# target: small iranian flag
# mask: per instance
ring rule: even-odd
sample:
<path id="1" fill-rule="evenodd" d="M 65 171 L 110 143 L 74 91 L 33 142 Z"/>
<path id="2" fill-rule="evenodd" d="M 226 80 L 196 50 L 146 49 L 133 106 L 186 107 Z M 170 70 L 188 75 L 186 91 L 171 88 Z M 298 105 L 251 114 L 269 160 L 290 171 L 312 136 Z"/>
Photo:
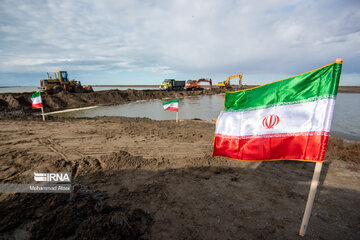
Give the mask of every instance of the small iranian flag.
<path id="1" fill-rule="evenodd" d="M 32 108 L 37 109 L 37 108 L 41 108 L 43 107 L 42 103 L 41 94 L 39 90 L 38 92 L 34 93 L 31 98 L 32 100 Z"/>
<path id="2" fill-rule="evenodd" d="M 328 140 L 342 66 L 342 58 L 333 63 L 312 71 L 286 79 L 250 89 L 225 93 L 225 108 L 219 115 L 216 126 L 213 156 L 222 156 L 240 160 L 281 160 L 285 159 L 318 162 L 323 162 Z"/>
<path id="3" fill-rule="evenodd" d="M 162 104 L 164 108 L 164 110 L 174 111 L 178 112 L 178 99 L 174 99 L 176 100 L 173 100 L 163 103 Z"/>

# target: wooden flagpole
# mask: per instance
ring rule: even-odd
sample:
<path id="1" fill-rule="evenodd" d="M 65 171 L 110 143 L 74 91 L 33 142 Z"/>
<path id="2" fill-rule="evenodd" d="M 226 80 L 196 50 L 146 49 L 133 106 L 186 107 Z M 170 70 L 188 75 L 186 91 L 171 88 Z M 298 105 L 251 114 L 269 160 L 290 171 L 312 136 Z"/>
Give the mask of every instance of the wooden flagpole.
<path id="1" fill-rule="evenodd" d="M 306 233 L 306 232 L 313 204 L 319 181 L 321 169 L 323 163 L 321 162 L 316 162 L 316 163 L 312 180 L 309 193 L 307 202 L 305 210 L 300 229 L 299 234 L 302 238 Z M 340 64 L 344 63 L 342 58 L 337 58 L 335 62 Z"/>
<path id="2" fill-rule="evenodd" d="M 178 122 L 178 110 L 176 113 L 176 122 Z"/>
<path id="3" fill-rule="evenodd" d="M 317 189 L 318 184 L 320 176 L 320 174 L 322 166 L 322 162 L 316 162 L 313 176 L 311 184 L 307 202 L 304 214 L 299 233 L 300 236 L 303 237 L 305 235 L 307 228 L 314 200 Z"/>
<path id="4" fill-rule="evenodd" d="M 42 115 L 43 121 L 45 121 L 45 119 L 43 107 L 41 107 Z"/>

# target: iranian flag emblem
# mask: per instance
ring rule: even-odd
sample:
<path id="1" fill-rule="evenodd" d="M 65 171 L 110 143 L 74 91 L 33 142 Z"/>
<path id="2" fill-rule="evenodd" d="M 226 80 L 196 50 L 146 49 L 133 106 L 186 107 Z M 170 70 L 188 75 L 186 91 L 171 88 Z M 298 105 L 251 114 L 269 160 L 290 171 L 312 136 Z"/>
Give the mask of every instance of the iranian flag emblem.
<path id="1" fill-rule="evenodd" d="M 43 107 L 42 103 L 41 94 L 39 90 L 38 92 L 34 93 L 31 98 L 32 102 L 32 108 L 34 109 L 41 108 Z"/>
<path id="2" fill-rule="evenodd" d="M 263 127 L 268 128 L 266 129 L 271 129 L 276 126 L 279 122 L 279 117 L 276 115 L 273 114 L 269 115 L 264 118 L 262 123 Z"/>
<path id="3" fill-rule="evenodd" d="M 169 111 L 173 111 L 178 112 L 178 99 L 174 99 L 176 100 L 173 100 L 166 102 L 162 104 L 165 111 L 167 110 Z"/>

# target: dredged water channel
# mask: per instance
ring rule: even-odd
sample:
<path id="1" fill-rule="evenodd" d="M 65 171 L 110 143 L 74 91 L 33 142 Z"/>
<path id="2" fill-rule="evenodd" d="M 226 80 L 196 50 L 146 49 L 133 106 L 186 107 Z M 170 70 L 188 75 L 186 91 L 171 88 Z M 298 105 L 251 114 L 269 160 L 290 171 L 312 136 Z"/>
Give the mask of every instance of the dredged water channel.
<path id="1" fill-rule="evenodd" d="M 138 117 L 144 117 L 156 120 L 175 120 L 175 112 L 168 111 L 164 111 L 162 105 L 168 99 L 163 99 L 161 100 L 139 101 L 130 103 L 110 106 L 104 106 L 91 109 L 56 114 L 54 115 L 65 117 L 73 117 L 77 118 L 84 117 L 111 116 Z M 354 93 L 338 93 L 332 124 L 331 133 L 345 137 L 360 140 L 360 94 Z M 188 97 L 179 99 L 179 119 L 201 119 L 211 121 L 217 118 L 224 105 L 224 94 L 219 95 Z"/>

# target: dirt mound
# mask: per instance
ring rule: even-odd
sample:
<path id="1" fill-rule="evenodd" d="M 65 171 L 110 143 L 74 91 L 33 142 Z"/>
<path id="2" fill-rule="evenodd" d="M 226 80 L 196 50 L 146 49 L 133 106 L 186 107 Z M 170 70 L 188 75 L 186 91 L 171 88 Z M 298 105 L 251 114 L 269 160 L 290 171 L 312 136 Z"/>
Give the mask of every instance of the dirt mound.
<path id="1" fill-rule="evenodd" d="M 360 142 L 351 141 L 338 137 L 330 137 L 329 140 L 327 150 L 327 154 L 332 155 L 331 157 L 333 158 L 337 156 L 342 160 L 348 162 L 360 163 Z"/>
<path id="2" fill-rule="evenodd" d="M 0 111 L 11 110 L 19 110 L 31 108 L 31 93 L 2 93 L 4 94 L 0 94 Z"/>
<path id="3" fill-rule="evenodd" d="M 196 91 L 172 91 L 150 90 L 136 90 L 132 89 L 122 90 L 110 90 L 98 91 L 90 93 L 76 93 L 62 92 L 55 94 L 42 93 L 43 104 L 47 111 L 53 111 L 67 109 L 84 107 L 98 105 L 110 105 L 124 103 L 132 101 L 143 100 L 181 97 L 188 96 L 210 95 L 214 94 L 225 93 L 228 89 L 213 88 L 212 90 L 208 89 L 204 89 Z M 32 112 L 31 105 L 31 97 L 32 93 L 2 93 L 0 96 L 0 111 L 4 112 L 7 111 L 21 110 L 27 112 Z M 339 92 L 359 92 L 360 87 L 347 87 L 341 86 L 339 88 Z M 253 87 L 256 85 L 245 85 L 241 87 L 244 89 Z M 235 87 L 231 91 L 239 90 L 239 88 Z"/>
<path id="4" fill-rule="evenodd" d="M 146 159 L 140 156 L 133 156 L 127 152 L 125 151 L 119 151 L 106 156 L 103 156 L 99 159 L 103 162 L 105 171 L 106 170 L 113 170 L 126 169 L 130 168 L 135 169 L 152 164 L 156 163 L 156 159 Z"/>
<path id="5" fill-rule="evenodd" d="M 40 239 L 133 239 L 137 239 L 146 233 L 153 222 L 153 217 L 148 213 L 140 209 L 127 209 L 118 205 L 109 205 L 107 202 L 108 196 L 104 192 L 98 191 L 94 191 L 87 187 L 82 185 L 76 185 L 71 197 L 67 194 L 19 194 L 15 196 L 7 201 L 0 202 L 0 213 L 2 217 L 0 220 L 0 233 L 8 232 L 20 227 L 15 234 L 20 238 Z M 8 234 L 9 239 L 12 234 Z"/>
<path id="6" fill-rule="evenodd" d="M 153 222 L 152 215 L 139 208 L 116 204 L 111 205 L 108 201 L 108 195 L 103 192 L 91 189 L 84 185 L 75 185 L 72 194 L 20 194 L 2 195 L 2 201 L 0 201 L 0 215 L 4 217 L 0 221 L 0 236 L 11 239 L 15 236 L 27 239 L 53 239 L 57 238 L 76 239 L 95 239 L 104 238 L 104 233 L 106 233 L 105 239 L 137 239 L 146 233 Z M 98 158 L 89 156 L 72 161 L 59 157 L 43 156 L 19 150 L 11 150 L 1 153 L 2 165 L 0 169 L 0 183 L 30 183 L 33 178 L 33 172 L 52 172 L 63 171 L 72 172 L 73 177 L 72 181 L 76 183 L 79 176 L 101 176 L 105 171 L 114 172 L 126 169 L 137 169 L 155 163 L 157 159 L 148 159 L 138 156 L 134 156 L 125 151 L 114 152 L 108 155 L 104 155 Z"/>
<path id="7" fill-rule="evenodd" d="M 344 161 L 347 163 L 347 168 L 351 170 L 356 172 L 360 171 L 360 142 L 348 140 L 339 137 L 335 137 L 333 136 L 329 138 L 327 149 L 325 157 L 325 161 L 334 161 L 334 159 Z"/>
<path id="8" fill-rule="evenodd" d="M 123 169 L 137 169 L 151 164 L 155 164 L 157 160 L 155 158 L 151 159 L 146 159 L 142 157 L 138 156 L 134 156 L 125 151 L 118 151 L 120 152 L 115 152 L 108 155 L 101 156 L 100 158 L 88 157 L 83 158 L 78 160 L 74 163 L 69 163 L 73 166 L 72 170 L 73 176 L 77 176 L 94 173 L 102 171 L 117 171 Z"/>
<path id="9" fill-rule="evenodd" d="M 49 111 L 84 107 L 96 105 L 108 105 L 124 103 L 132 101 L 143 100 L 168 98 L 172 98 L 188 96 L 209 95 L 221 93 L 227 91 L 223 89 L 201 90 L 197 91 L 171 91 L 149 90 L 137 90 L 130 89 L 126 90 L 109 90 L 86 93 L 77 93 L 61 92 L 57 94 L 52 94 L 42 93 L 43 106 Z M 26 112 L 31 112 L 31 97 L 32 93 L 4 93 L 0 95 L 0 111 L 7 111 L 22 110 Z"/>
<path id="10" fill-rule="evenodd" d="M 60 168 L 64 172 L 71 172 L 73 178 L 88 174 L 92 174 L 105 171 L 116 171 L 126 169 L 137 169 L 149 166 L 156 166 L 157 160 L 156 158 L 147 159 L 140 156 L 134 156 L 125 151 L 114 152 L 108 155 L 103 155 L 98 158 L 89 156 L 78 159 L 74 161 L 70 161 L 60 157 L 41 156 L 29 153 L 27 151 L 15 150 L 9 150 L 11 151 L 4 152 L 0 154 L 1 159 L 3 160 L 0 169 L 0 183 L 29 183 L 29 179 L 33 179 L 33 172 L 56 172 Z"/>
<path id="11" fill-rule="evenodd" d="M 2 163 L 0 169 L 0 183 L 4 184 L 7 183 L 29 183 L 29 180 L 33 179 L 33 172 L 53 172 L 58 170 L 56 169 L 62 168 L 64 171 L 71 172 L 72 168 L 72 163 L 60 158 L 56 157 L 51 157 L 47 155 L 43 156 L 31 153 L 27 151 L 23 150 L 9 150 L 0 154 L 0 158 L 2 159 Z M 25 141 L 17 143 L 20 144 L 25 143 Z"/>

